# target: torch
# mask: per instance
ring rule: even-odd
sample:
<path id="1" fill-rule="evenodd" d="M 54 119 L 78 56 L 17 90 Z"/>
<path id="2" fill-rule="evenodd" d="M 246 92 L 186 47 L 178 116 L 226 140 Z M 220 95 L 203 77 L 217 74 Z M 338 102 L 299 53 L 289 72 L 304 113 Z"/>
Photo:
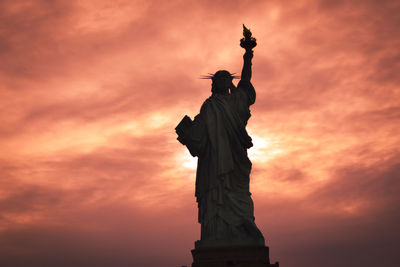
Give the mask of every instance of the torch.
<path id="1" fill-rule="evenodd" d="M 256 40 L 253 36 L 252 38 L 252 34 L 250 30 L 251 29 L 246 28 L 246 27 L 243 23 L 243 33 L 244 39 L 243 37 L 240 41 L 240 46 L 244 48 L 246 51 L 250 51 L 257 45 Z"/>

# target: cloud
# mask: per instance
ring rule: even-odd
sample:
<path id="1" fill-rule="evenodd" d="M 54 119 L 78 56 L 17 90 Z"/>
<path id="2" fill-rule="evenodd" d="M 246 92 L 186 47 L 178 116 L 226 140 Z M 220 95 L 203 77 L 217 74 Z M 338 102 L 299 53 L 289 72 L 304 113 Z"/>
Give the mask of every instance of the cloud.
<path id="1" fill-rule="evenodd" d="M 398 198 L 396 194 L 399 158 L 397 126 L 398 122 L 399 4 L 395 1 L 290 1 L 284 4 L 278 1 L 169 1 L 120 1 L 115 2 L 55 1 L 1 1 L 0 14 L 3 27 L 0 31 L 0 144 L 0 262 L 2 266 L 80 266 L 175 266 L 191 264 L 190 251 L 199 235 L 194 194 L 195 171 L 186 162 L 194 163 L 186 149 L 177 142 L 174 128 L 185 114 L 194 117 L 205 99 L 210 95 L 210 81 L 198 79 L 200 75 L 223 68 L 240 74 L 243 50 L 238 45 L 243 23 L 250 27 L 258 41 L 253 62 L 253 83 L 257 91 L 257 101 L 251 108 L 252 116 L 247 127 L 256 144 L 249 152 L 253 164 L 251 185 L 256 211 L 256 222 L 262 230 L 271 249 L 271 258 L 286 266 L 374 266 L 379 265 L 394 266 L 399 237 L 396 233 Z"/>
<path id="2" fill-rule="evenodd" d="M 345 265 L 376 264 L 380 262 L 389 266 L 395 266 L 397 259 L 395 244 L 399 238 L 396 230 L 399 218 L 398 214 L 399 198 L 397 191 L 399 172 L 399 158 L 395 157 L 384 160 L 372 165 L 352 165 L 332 170 L 333 174 L 330 180 L 322 183 L 310 193 L 302 197 L 294 195 L 284 200 L 277 194 L 262 195 L 258 192 L 255 199 L 256 221 L 260 226 L 271 248 L 271 254 L 272 260 L 278 259 L 289 266 L 305 266 L 310 263 L 331 266 Z M 359 255 L 363 250 L 363 257 Z"/>

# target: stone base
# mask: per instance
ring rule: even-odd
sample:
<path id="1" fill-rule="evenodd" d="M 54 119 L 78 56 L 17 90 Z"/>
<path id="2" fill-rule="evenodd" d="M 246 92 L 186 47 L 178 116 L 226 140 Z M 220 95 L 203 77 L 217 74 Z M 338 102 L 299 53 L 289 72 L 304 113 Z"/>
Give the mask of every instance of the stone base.
<path id="1" fill-rule="evenodd" d="M 270 264 L 269 257 L 269 248 L 265 246 L 261 246 L 259 247 L 239 247 L 209 248 L 205 248 L 195 249 L 191 251 L 194 260 L 192 266 L 193 267 L 279 267 L 279 263 Z"/>

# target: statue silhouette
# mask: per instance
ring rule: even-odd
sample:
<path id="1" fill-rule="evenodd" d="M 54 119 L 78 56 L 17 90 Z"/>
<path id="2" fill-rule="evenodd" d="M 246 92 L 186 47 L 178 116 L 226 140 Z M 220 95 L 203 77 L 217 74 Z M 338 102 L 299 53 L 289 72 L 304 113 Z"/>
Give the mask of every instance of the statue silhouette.
<path id="1" fill-rule="evenodd" d="M 255 88 L 251 85 L 253 49 L 256 45 L 255 39 L 251 37 L 251 32 L 244 27 L 244 37 L 241 41 L 241 46 L 245 49 L 243 69 L 237 86 L 233 85 L 233 80 L 238 77 L 225 70 L 219 70 L 214 74 L 203 77 L 212 79 L 211 95 L 203 104 L 198 115 L 192 120 L 186 115 L 176 128 L 179 141 L 188 148 L 191 155 L 198 158 L 195 195 L 197 199 L 199 211 L 198 220 L 201 225 L 201 239 L 195 242 L 195 248 L 230 247 L 265 246 L 264 238 L 255 223 L 253 203 L 249 189 L 249 177 L 252 165 L 247 154 L 247 149 L 253 146 L 252 141 L 246 130 L 246 124 L 250 117 L 250 105 L 254 104 L 256 97 Z"/>

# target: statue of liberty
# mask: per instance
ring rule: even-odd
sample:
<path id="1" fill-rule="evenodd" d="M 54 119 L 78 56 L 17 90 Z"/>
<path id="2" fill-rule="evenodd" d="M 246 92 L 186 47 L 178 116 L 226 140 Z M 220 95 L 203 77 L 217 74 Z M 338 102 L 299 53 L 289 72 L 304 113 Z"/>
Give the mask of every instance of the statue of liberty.
<path id="1" fill-rule="evenodd" d="M 201 239 L 195 242 L 195 248 L 244 247 L 265 246 L 264 238 L 255 223 L 253 203 L 249 189 L 249 177 L 252 165 L 247 154 L 247 149 L 253 146 L 252 141 L 246 130 L 246 125 L 251 115 L 249 107 L 255 102 L 256 98 L 255 88 L 251 85 L 253 49 L 256 45 L 256 41 L 249 30 L 243 24 L 244 36 L 241 40 L 241 45 L 245 50 L 243 67 L 239 82 L 236 87 L 232 80 L 238 77 L 225 70 L 219 70 L 214 74 L 204 77 L 212 80 L 211 95 L 203 104 L 198 115 L 192 120 L 186 115 L 176 128 L 179 141 L 187 147 L 192 156 L 198 157 L 195 194 L 198 205 L 198 220 L 201 225 Z"/>

